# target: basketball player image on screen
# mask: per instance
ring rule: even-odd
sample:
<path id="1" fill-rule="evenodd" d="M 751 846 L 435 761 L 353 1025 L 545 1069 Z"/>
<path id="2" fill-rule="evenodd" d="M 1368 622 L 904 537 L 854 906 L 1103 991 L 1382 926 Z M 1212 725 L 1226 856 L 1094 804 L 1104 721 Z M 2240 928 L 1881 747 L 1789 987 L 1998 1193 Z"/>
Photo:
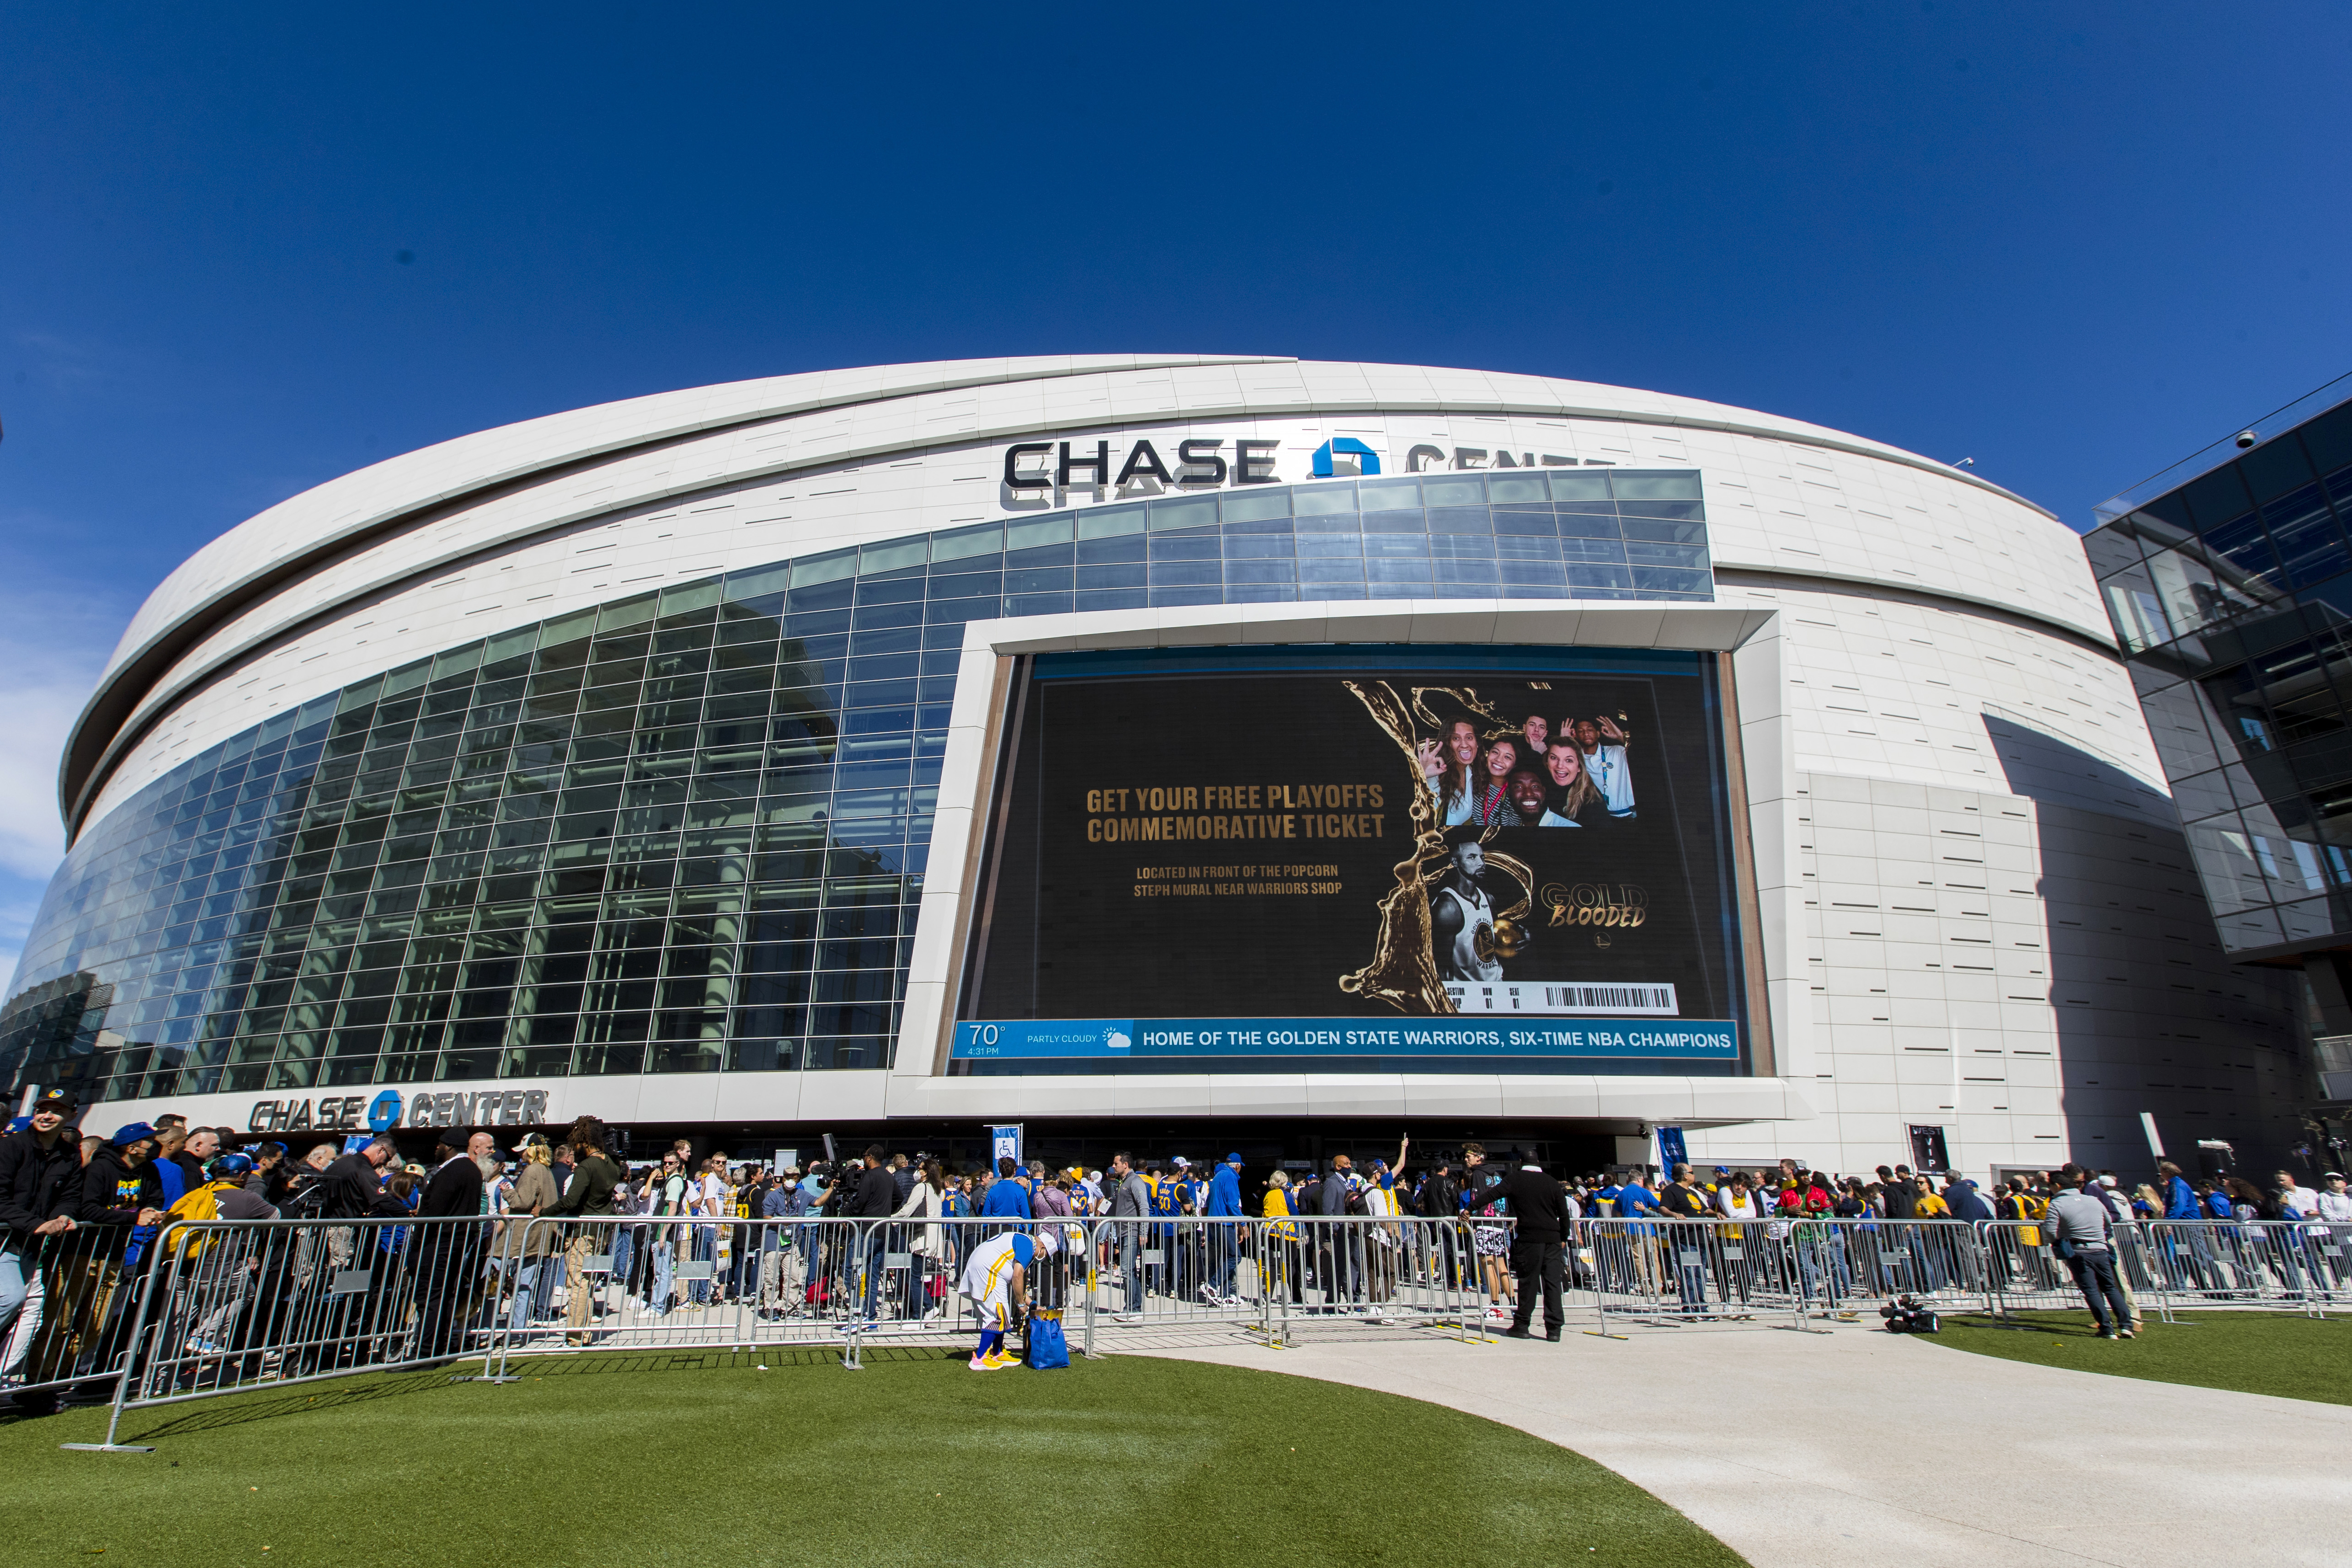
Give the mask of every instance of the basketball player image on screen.
<path id="1" fill-rule="evenodd" d="M 1493 952 L 1494 910 L 1479 879 L 1485 869 L 1485 857 L 1480 844 L 1473 838 L 1454 847 L 1451 869 L 1430 896 L 1433 957 L 1443 979 L 1460 982 L 1501 980 L 1504 968 L 1498 958 L 1479 956 L 1480 938 L 1484 932 L 1488 952 Z"/>

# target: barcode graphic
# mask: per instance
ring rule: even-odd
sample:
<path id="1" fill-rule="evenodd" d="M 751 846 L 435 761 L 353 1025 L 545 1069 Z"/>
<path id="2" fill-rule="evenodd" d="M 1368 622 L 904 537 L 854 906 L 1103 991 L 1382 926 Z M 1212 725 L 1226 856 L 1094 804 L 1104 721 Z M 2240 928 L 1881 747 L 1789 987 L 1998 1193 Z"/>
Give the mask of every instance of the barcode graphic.
<path id="1" fill-rule="evenodd" d="M 1670 984 L 1578 984 L 1447 982 L 1445 988 L 1458 1014 L 1601 1015 L 1678 1017 L 1675 986 Z"/>
<path id="2" fill-rule="evenodd" d="M 1677 1011 L 1674 986 L 1667 984 L 1598 985 L 1580 984 L 1544 987 L 1547 1005 L 1573 1010 L 1604 1010 L 1673 1015 Z"/>

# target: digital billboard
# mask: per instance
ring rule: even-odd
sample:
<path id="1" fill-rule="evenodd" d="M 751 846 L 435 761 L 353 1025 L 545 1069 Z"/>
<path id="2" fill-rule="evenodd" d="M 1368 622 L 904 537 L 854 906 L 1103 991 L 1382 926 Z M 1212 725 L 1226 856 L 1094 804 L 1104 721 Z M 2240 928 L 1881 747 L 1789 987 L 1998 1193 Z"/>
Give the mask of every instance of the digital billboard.
<path id="1" fill-rule="evenodd" d="M 1355 648 L 1041 655 L 1024 669 L 1010 699 L 950 1057 L 951 1071 L 1740 1071 L 1747 1057 L 1738 896 L 1717 656 L 1649 649 Z"/>

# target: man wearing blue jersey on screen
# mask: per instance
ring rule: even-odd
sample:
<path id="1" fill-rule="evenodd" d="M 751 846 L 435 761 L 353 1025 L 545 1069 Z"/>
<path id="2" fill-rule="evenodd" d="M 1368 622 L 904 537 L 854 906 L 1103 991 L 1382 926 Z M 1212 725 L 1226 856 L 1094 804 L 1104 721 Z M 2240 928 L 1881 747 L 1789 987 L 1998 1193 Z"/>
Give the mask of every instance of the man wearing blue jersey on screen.
<path id="1" fill-rule="evenodd" d="M 1020 1364 L 1020 1358 L 1004 1351 L 1004 1337 L 1025 1311 L 1029 1294 L 1029 1271 L 1041 1253 L 1050 1253 L 1058 1242 L 1058 1235 L 1050 1230 L 1040 1238 L 1020 1231 L 1003 1234 L 973 1248 L 961 1277 L 958 1291 L 970 1302 L 981 1326 L 980 1342 L 969 1364 L 974 1371 L 992 1371 Z"/>

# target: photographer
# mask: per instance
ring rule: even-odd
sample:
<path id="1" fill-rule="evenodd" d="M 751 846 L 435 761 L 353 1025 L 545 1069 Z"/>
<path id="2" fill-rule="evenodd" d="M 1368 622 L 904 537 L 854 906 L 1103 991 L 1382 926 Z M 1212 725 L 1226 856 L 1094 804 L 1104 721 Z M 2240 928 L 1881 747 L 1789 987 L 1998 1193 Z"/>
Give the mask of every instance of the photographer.
<path id="1" fill-rule="evenodd" d="M 2069 1163 L 2061 1173 L 2062 1190 L 2049 1203 L 2047 1223 L 2056 1252 L 2069 1268 L 2090 1310 L 2100 1339 L 2133 1339 L 2129 1304 L 2119 1283 L 2112 1241 L 2113 1215 L 2105 1203 L 2083 1190 L 2090 1177 L 2082 1167 Z"/>

